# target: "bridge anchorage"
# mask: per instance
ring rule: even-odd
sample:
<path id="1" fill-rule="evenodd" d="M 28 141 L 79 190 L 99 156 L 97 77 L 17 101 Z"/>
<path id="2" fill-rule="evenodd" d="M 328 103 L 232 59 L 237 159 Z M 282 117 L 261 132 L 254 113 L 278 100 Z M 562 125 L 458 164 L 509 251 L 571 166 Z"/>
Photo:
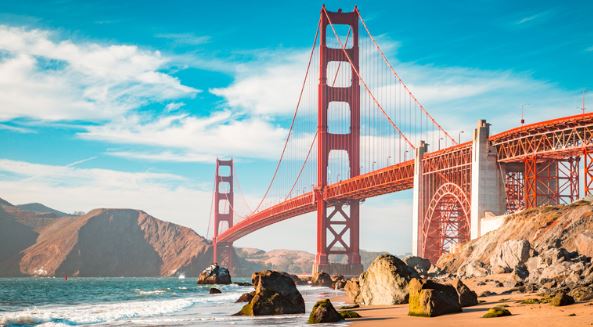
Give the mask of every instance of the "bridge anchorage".
<path id="1" fill-rule="evenodd" d="M 425 108 L 402 80 L 373 36 L 357 8 L 350 12 L 329 12 L 323 6 L 289 130 L 273 175 L 261 200 L 255 209 L 239 216 L 234 200 L 234 181 L 240 187 L 231 161 L 218 160 L 214 198 L 214 261 L 231 267 L 234 255 L 232 243 L 242 237 L 272 224 L 308 213 L 315 213 L 317 226 L 317 252 L 312 270 L 353 276 L 361 272 L 360 244 L 361 200 L 412 188 L 413 208 L 412 219 L 413 253 L 435 262 L 443 254 L 451 251 L 456 245 L 478 237 L 496 226 L 498 220 L 491 217 L 546 204 L 570 203 L 580 197 L 580 179 L 584 181 L 585 196 L 591 194 L 593 182 L 593 114 L 587 113 L 526 125 L 490 136 L 490 125 L 484 120 L 479 120 L 470 141 L 458 144 Z M 221 174 L 221 168 L 228 168 L 228 174 Z M 234 215 L 243 218 L 235 221 Z"/>

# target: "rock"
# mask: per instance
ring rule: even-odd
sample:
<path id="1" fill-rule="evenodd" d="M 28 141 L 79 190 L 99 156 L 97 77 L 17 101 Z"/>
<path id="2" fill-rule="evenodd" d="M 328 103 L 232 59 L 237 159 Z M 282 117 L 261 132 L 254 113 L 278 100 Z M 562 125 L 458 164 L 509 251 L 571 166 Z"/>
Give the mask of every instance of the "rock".
<path id="1" fill-rule="evenodd" d="M 342 289 L 343 289 L 346 283 L 344 276 L 340 275 L 333 275 L 332 277 L 331 275 L 332 284 L 332 288 L 337 290 Z"/>
<path id="2" fill-rule="evenodd" d="M 498 246 L 498 247 L 490 258 L 491 271 L 494 273 L 507 273 L 512 271 L 517 265 L 526 263 L 525 262 L 530 258 L 531 246 L 528 240 L 508 240 Z"/>
<path id="3" fill-rule="evenodd" d="M 220 289 L 212 287 L 212 288 L 209 289 L 209 294 L 219 294 L 223 292 Z"/>
<path id="4" fill-rule="evenodd" d="M 221 267 L 216 264 L 213 264 L 208 267 L 202 271 L 199 275 L 197 284 L 231 284 L 231 276 L 227 268 Z"/>
<path id="5" fill-rule="evenodd" d="M 479 296 L 480 297 L 487 297 L 497 295 L 497 293 L 486 290 L 487 291 L 482 292 Z"/>
<path id="6" fill-rule="evenodd" d="M 347 281 L 345 280 L 339 280 L 334 283 L 334 289 L 339 290 L 343 290 L 346 285 Z"/>
<path id="7" fill-rule="evenodd" d="M 523 281 L 529 276 L 529 272 L 525 263 L 519 263 L 513 270 L 513 278 L 517 281 Z"/>
<path id="8" fill-rule="evenodd" d="M 576 250 L 579 254 L 584 255 L 588 257 L 593 257 L 593 232 L 591 231 L 584 231 L 576 236 L 574 242 Z"/>
<path id="9" fill-rule="evenodd" d="M 234 302 L 238 303 L 243 302 L 250 302 L 253 297 L 255 293 L 255 291 L 253 291 L 248 293 L 244 293 Z"/>
<path id="10" fill-rule="evenodd" d="M 420 274 L 426 275 L 429 271 L 431 268 L 431 262 L 427 259 L 421 257 L 415 256 L 407 256 L 402 259 L 409 267 L 410 267 L 414 269 Z"/>
<path id="11" fill-rule="evenodd" d="M 478 299 L 477 294 L 468 287 L 459 279 L 455 279 L 452 283 L 452 287 L 453 286 L 457 292 L 459 298 L 459 302 L 462 307 L 466 307 L 476 305 L 478 304 Z"/>
<path id="12" fill-rule="evenodd" d="M 564 292 L 559 292 L 550 300 L 550 304 L 554 306 L 563 306 L 570 305 L 575 303 L 575 301 L 573 297 Z"/>
<path id="13" fill-rule="evenodd" d="M 298 276 L 294 274 L 288 274 L 292 279 L 295 283 L 297 285 L 307 285 L 307 282 L 303 280 Z"/>
<path id="14" fill-rule="evenodd" d="M 412 316 L 417 316 L 432 317 L 452 313 L 457 313 L 462 311 L 457 292 L 454 287 L 450 285 L 440 284 L 430 280 L 424 281 L 414 278 L 409 283 L 409 309 L 408 314 Z"/>
<path id="15" fill-rule="evenodd" d="M 338 322 L 344 320 L 344 319 L 335 309 L 328 298 L 324 300 L 319 300 L 313 307 L 307 322 L 308 324 L 327 323 Z"/>
<path id="16" fill-rule="evenodd" d="M 572 289 L 569 293 L 569 295 L 573 297 L 575 301 L 582 302 L 593 300 L 593 285 L 589 285 L 591 286 L 583 286 Z"/>
<path id="17" fill-rule="evenodd" d="M 247 282 L 237 282 L 233 283 L 236 284 L 238 286 L 254 286 L 251 283 Z"/>
<path id="18" fill-rule="evenodd" d="M 483 277 L 489 275 L 489 271 L 485 264 L 479 261 L 472 261 L 467 263 L 460 266 L 456 273 L 457 277 L 462 278 L 466 278 Z"/>
<path id="19" fill-rule="evenodd" d="M 344 290 L 350 302 L 356 303 L 360 302 L 359 298 L 360 294 L 360 287 L 358 279 L 355 278 L 351 278 L 353 279 L 347 280 L 345 285 Z"/>
<path id="20" fill-rule="evenodd" d="M 508 316 L 512 316 L 511 312 L 507 309 L 503 307 L 493 307 L 488 310 L 482 317 L 483 318 L 490 318 Z"/>
<path id="21" fill-rule="evenodd" d="M 354 305 L 348 305 L 342 306 L 338 309 L 343 310 L 348 310 L 353 309 L 360 308 L 360 306 L 356 304 Z"/>
<path id="22" fill-rule="evenodd" d="M 367 270 L 360 275 L 359 279 L 360 293 L 357 299 L 357 303 L 364 305 L 387 305 L 407 303 L 409 294 L 408 285 L 409 281 L 413 278 L 419 278 L 418 273 L 413 269 L 407 266 L 403 261 L 392 255 L 385 254 L 379 256 L 372 261 Z"/>
<path id="23" fill-rule="evenodd" d="M 305 304 L 302 296 L 297 289 L 295 283 L 289 274 L 275 271 L 265 270 L 267 271 L 257 272 L 252 275 L 252 279 L 255 289 L 253 297 L 236 315 L 256 316 L 263 315 L 290 314 L 301 313 L 305 313 Z"/>
<path id="24" fill-rule="evenodd" d="M 346 311 L 340 311 L 339 313 L 342 317 L 342 318 L 346 319 L 350 319 L 361 318 L 361 317 L 357 312 L 348 310 L 344 310 Z"/>
<path id="25" fill-rule="evenodd" d="M 317 272 L 312 276 L 312 280 L 311 281 L 313 286 L 319 286 L 332 287 L 332 280 L 329 274 L 328 274 L 324 272 Z"/>

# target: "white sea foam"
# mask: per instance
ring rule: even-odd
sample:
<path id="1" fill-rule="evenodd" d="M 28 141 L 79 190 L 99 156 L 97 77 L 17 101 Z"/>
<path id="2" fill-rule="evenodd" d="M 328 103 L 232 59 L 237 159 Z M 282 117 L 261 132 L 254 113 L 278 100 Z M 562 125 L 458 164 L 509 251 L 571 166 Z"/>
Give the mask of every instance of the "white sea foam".
<path id="1" fill-rule="evenodd" d="M 216 296 L 208 295 L 196 297 L 167 300 L 147 301 L 133 301 L 110 303 L 76 305 L 68 306 L 51 306 L 35 307 L 24 310 L 2 314 L 0 314 L 0 325 L 17 324 L 37 324 L 44 323 L 44 326 L 80 325 L 102 323 L 109 323 L 121 320 L 170 314 L 184 310 L 196 304 L 203 303 L 228 303 L 233 301 L 239 297 L 240 293 L 233 292 Z"/>

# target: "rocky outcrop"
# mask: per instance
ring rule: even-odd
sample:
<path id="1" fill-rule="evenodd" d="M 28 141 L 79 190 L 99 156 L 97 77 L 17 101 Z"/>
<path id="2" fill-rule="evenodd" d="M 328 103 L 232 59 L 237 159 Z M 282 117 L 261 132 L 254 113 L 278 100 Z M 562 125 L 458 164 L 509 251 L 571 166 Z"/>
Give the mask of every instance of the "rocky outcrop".
<path id="1" fill-rule="evenodd" d="M 295 284 L 289 274 L 281 272 L 266 270 L 267 271 L 257 272 L 252 275 L 252 281 L 255 288 L 255 292 L 253 297 L 236 315 L 254 316 L 265 315 L 292 314 L 301 313 L 305 313 L 305 304 L 302 296 L 297 289 Z"/>
<path id="2" fill-rule="evenodd" d="M 432 266 L 430 260 L 421 257 L 415 256 L 407 256 L 402 259 L 409 267 L 410 267 L 416 270 L 419 274 L 424 275 L 428 274 L 428 273 Z"/>
<path id="3" fill-rule="evenodd" d="M 575 252 L 570 252 L 563 248 L 550 247 L 535 257 L 529 260 L 526 265 L 530 276 L 526 279 L 526 283 L 539 285 L 547 288 L 562 287 L 568 287 L 573 288 L 579 285 L 588 285 L 593 277 L 593 272 L 591 268 L 591 258 L 582 256 Z"/>
<path id="4" fill-rule="evenodd" d="M 350 302 L 355 303 L 360 303 L 360 287 L 359 283 L 358 278 L 353 278 L 349 280 L 348 280 L 345 285 L 344 290 Z"/>
<path id="5" fill-rule="evenodd" d="M 209 289 L 209 294 L 220 294 L 223 292 L 220 289 L 212 287 L 212 288 Z"/>
<path id="6" fill-rule="evenodd" d="M 457 292 L 452 285 L 439 284 L 431 280 L 421 280 L 414 278 L 409 282 L 409 309 L 408 314 L 414 316 L 432 317 L 452 313 L 457 313 L 462 311 Z"/>
<path id="7" fill-rule="evenodd" d="M 477 294 L 468 287 L 459 279 L 454 279 L 452 285 L 455 289 L 457 293 L 459 298 L 459 302 L 462 307 L 466 307 L 473 306 L 478 304 L 478 299 Z"/>
<path id="8" fill-rule="evenodd" d="M 212 264 L 201 272 L 198 277 L 197 284 L 229 284 L 232 282 L 230 273 L 227 268 L 221 267 L 216 264 Z"/>
<path id="9" fill-rule="evenodd" d="M 541 282 L 553 284 L 578 285 L 585 285 L 588 281 L 587 261 L 583 254 L 588 251 L 588 246 L 592 243 L 587 241 L 593 227 L 593 208 L 590 202 L 582 200 L 565 206 L 547 206 L 525 210 L 505 217 L 503 225 L 498 229 L 457 247 L 450 253 L 444 254 L 435 265 L 445 273 L 454 274 L 461 278 L 479 277 L 499 272 L 512 272 L 516 275 L 516 283 L 522 283 Z M 563 249 L 569 253 L 578 253 L 577 257 L 566 260 L 560 264 L 553 263 L 555 259 L 548 260 L 549 254 L 545 253 L 551 249 Z M 571 268 L 581 272 L 581 277 L 577 278 L 577 273 L 571 274 L 569 269 L 571 264 L 577 264 Z M 584 263 L 585 269 L 581 269 L 579 262 Z M 559 257 L 566 257 L 563 253 Z M 562 278 L 566 278 L 563 284 Z M 560 278 L 549 278 L 555 276 Z"/>
<path id="10" fill-rule="evenodd" d="M 313 286 L 319 286 L 332 287 L 332 279 L 330 275 L 324 272 L 316 272 L 312 277 L 311 282 Z"/>
<path id="11" fill-rule="evenodd" d="M 407 303 L 408 299 L 408 283 L 413 278 L 420 278 L 415 270 L 407 266 L 403 261 L 392 255 L 381 255 L 372 262 L 367 270 L 360 275 L 359 282 L 360 293 L 357 297 L 357 303 L 364 305 L 387 305 Z"/>
<path id="12" fill-rule="evenodd" d="M 593 257 L 593 231 L 589 230 L 578 234 L 574 241 L 575 249 L 579 254 L 584 255 L 588 257 Z"/>
<path id="13" fill-rule="evenodd" d="M 344 319 L 335 309 L 329 299 L 325 299 L 317 302 L 313 307 L 307 322 L 309 324 L 327 323 L 331 323 L 338 322 L 344 320 Z"/>
<path id="14" fill-rule="evenodd" d="M 529 241 L 525 240 L 510 240 L 501 244 L 495 249 L 494 254 L 489 258 L 492 273 L 509 273 L 518 265 L 523 264 L 530 258 L 531 247 Z"/>

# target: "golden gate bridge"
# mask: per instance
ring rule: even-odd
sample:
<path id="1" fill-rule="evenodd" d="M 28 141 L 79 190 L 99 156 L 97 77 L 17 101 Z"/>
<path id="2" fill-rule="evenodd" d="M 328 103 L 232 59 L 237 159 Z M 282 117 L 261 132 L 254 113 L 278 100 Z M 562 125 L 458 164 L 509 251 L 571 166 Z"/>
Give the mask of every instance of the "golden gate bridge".
<path id="1" fill-rule="evenodd" d="M 217 160 L 214 196 L 214 210 L 213 261 L 232 268 L 234 255 L 232 244 L 241 237 L 275 223 L 315 211 L 317 222 L 317 247 L 313 271 L 353 275 L 362 272 L 359 246 L 360 206 L 364 199 L 413 188 L 413 254 L 435 261 L 456 244 L 481 236 L 481 220 L 488 214 L 498 215 L 547 204 L 570 203 L 580 197 L 579 175 L 582 157 L 585 195 L 591 194 L 593 177 L 593 114 L 583 114 L 526 125 L 490 136 L 490 126 L 484 119 L 478 122 L 471 141 L 459 144 L 427 110 L 396 71 L 356 7 L 352 12 L 330 12 L 324 6 L 321 11 L 287 135 L 271 179 L 258 205 L 243 216 L 235 208 L 234 187 L 236 179 L 232 160 Z M 335 263 L 335 256 L 347 256 L 347 263 Z"/>

